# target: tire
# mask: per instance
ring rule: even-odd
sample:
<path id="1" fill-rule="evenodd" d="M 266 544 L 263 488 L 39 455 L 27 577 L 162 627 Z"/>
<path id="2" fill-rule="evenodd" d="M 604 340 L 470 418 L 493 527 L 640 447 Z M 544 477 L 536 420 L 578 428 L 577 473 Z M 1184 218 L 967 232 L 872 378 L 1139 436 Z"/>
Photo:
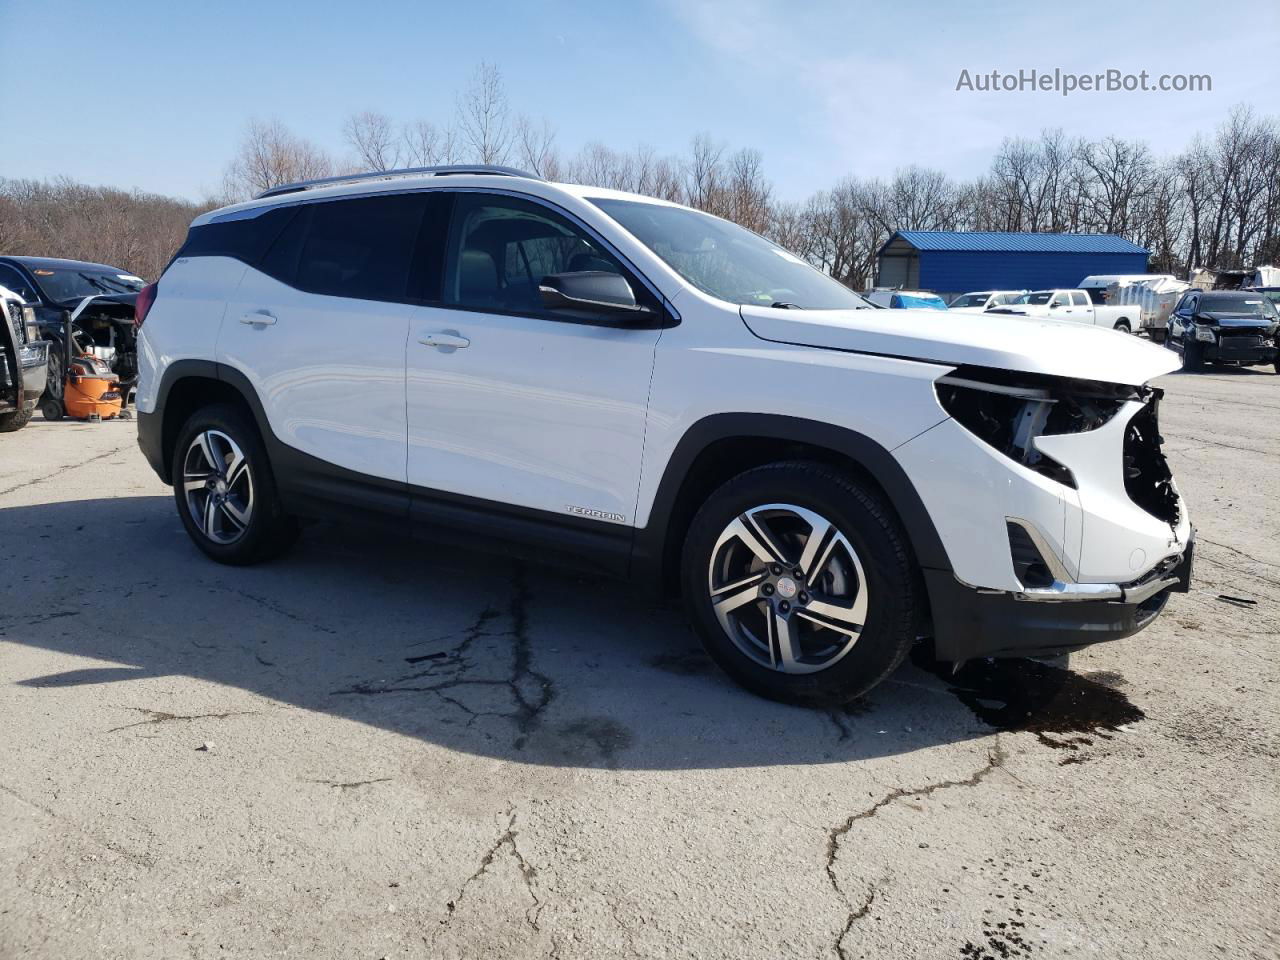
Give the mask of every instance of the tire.
<path id="1" fill-rule="evenodd" d="M 63 397 L 65 386 L 65 375 L 63 369 L 62 351 L 60 343 L 52 342 L 48 354 L 48 364 L 46 388 L 39 402 L 38 407 L 46 421 L 61 421 L 66 415 Z"/>
<path id="2" fill-rule="evenodd" d="M 1167 330 L 1162 328 L 1152 328 L 1150 331 L 1150 338 L 1153 343 L 1159 345 L 1165 344 L 1167 340 Z"/>
<path id="3" fill-rule="evenodd" d="M 1181 369 L 1185 372 L 1197 372 L 1203 369 L 1204 364 L 1202 350 L 1197 342 L 1193 340 L 1189 341 L 1184 337 L 1182 343 L 1182 365 Z"/>
<path id="4" fill-rule="evenodd" d="M 171 465 L 176 506 L 183 525 L 197 546 L 216 562 L 232 565 L 248 565 L 271 559 L 290 547 L 299 534 L 296 521 L 284 512 L 278 497 L 267 452 L 256 427 L 238 407 L 221 404 L 198 409 L 186 422 L 177 436 Z"/>
<path id="5" fill-rule="evenodd" d="M 683 548 L 681 582 L 686 609 L 709 655 L 738 683 L 763 697 L 788 703 L 827 705 L 852 701 L 868 691 L 898 667 L 909 651 L 917 635 L 917 598 L 923 592 L 907 540 L 890 507 L 877 495 L 836 469 L 815 462 L 787 461 L 752 469 L 725 483 L 706 500 L 691 523 Z M 805 549 L 819 528 L 826 532 L 813 549 Z"/>
<path id="6" fill-rule="evenodd" d="M 15 410 L 0 415 L 0 433 L 8 433 L 15 432 L 25 426 L 32 419 L 33 410 Z"/>
<path id="7" fill-rule="evenodd" d="M 1119 332 L 1127 334 L 1131 334 L 1132 332 L 1129 322 L 1124 319 L 1122 319 L 1115 324 L 1114 329 Z"/>

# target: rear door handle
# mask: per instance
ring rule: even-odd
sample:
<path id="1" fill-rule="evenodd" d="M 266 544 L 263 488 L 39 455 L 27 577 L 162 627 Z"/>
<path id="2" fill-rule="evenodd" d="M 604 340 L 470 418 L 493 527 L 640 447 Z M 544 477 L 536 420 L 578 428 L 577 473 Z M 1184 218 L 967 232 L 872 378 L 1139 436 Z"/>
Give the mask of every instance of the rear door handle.
<path id="1" fill-rule="evenodd" d="M 460 335 L 457 331 L 441 331 L 443 332 L 423 334 L 417 342 L 423 345 L 440 349 L 445 352 L 450 352 L 454 350 L 469 347 L 470 339 Z"/>
<path id="2" fill-rule="evenodd" d="M 264 326 L 276 324 L 276 317 L 267 310 L 256 310 L 258 311 L 244 313 L 240 319 L 241 323 L 258 326 Z"/>

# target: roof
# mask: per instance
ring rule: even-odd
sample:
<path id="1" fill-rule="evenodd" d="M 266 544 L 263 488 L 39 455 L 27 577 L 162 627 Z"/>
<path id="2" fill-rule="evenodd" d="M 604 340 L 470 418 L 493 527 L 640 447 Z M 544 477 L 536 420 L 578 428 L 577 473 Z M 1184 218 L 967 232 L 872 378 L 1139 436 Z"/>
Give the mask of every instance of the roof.
<path id="1" fill-rule="evenodd" d="M 898 231 L 893 234 L 880 249 L 881 254 L 893 242 L 900 238 L 921 251 L 1012 252 L 1041 253 L 1126 253 L 1147 255 L 1149 251 L 1118 236 L 1105 234 L 1023 233 L 934 231 Z"/>
<path id="2" fill-rule="evenodd" d="M 0 257 L 0 261 L 9 261 L 17 263 L 29 269 L 67 270 L 89 268 L 118 274 L 130 272 L 121 268 L 105 264 L 67 259 L 24 256 L 16 256 L 7 255 Z"/>
<path id="3" fill-rule="evenodd" d="M 233 204 L 200 214 L 190 223 L 193 228 L 213 222 L 252 218 L 279 205 L 334 199 L 346 196 L 368 196 L 383 192 L 391 193 L 430 188 L 457 189 L 474 189 L 478 187 L 500 191 L 511 191 L 552 200 L 565 194 L 586 201 L 603 198 L 621 199 L 667 206 L 681 206 L 661 199 L 610 189 L 510 176 L 497 183 L 494 176 L 486 174 L 457 174 L 442 178 L 428 174 L 421 175 L 406 174 L 388 178 L 363 179 L 327 184 L 321 183 L 302 191 L 275 194 Z"/>

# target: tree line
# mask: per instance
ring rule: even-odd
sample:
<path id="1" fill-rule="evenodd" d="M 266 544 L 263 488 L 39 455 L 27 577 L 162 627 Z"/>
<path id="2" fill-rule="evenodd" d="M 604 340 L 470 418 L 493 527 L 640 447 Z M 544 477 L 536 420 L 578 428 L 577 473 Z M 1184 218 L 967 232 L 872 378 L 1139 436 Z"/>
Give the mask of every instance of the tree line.
<path id="1" fill-rule="evenodd" d="M 665 155 L 643 145 L 623 151 L 595 141 L 570 154 L 561 149 L 552 123 L 514 111 L 498 68 L 483 62 L 456 99 L 453 117 L 442 125 L 426 119 L 399 121 L 373 110 L 352 114 L 340 127 L 346 152 L 337 156 L 275 121 L 250 121 L 217 196 L 194 203 L 156 195 L 87 186 L 69 181 L 0 180 L 0 251 L 41 253 L 115 263 L 149 278 L 157 275 L 184 237 L 186 225 L 198 212 L 289 182 L 337 174 L 456 163 L 511 164 L 551 180 L 603 186 L 675 201 L 733 220 L 776 241 L 856 290 L 873 285 L 878 248 L 898 229 L 1108 233 L 1120 235 L 1151 250 L 1150 270 L 1185 276 L 1190 267 L 1236 268 L 1280 261 L 1280 130 L 1275 119 L 1237 106 L 1213 133 L 1197 135 L 1179 155 L 1159 157 L 1143 142 L 1114 135 L 1088 140 L 1049 128 L 1035 138 L 1009 137 L 996 147 L 988 171 L 973 179 L 956 179 L 943 171 L 910 165 L 888 178 L 847 177 L 799 202 L 778 199 L 758 148 L 733 149 L 703 132 L 679 155 Z"/>

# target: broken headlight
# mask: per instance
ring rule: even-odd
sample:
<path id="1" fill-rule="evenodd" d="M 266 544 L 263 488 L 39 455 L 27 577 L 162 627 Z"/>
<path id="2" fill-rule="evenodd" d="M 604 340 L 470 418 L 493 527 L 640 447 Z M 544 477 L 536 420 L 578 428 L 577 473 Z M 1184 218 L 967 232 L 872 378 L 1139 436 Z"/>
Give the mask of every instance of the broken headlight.
<path id="1" fill-rule="evenodd" d="M 1010 459 L 1064 485 L 1075 488 L 1075 479 L 1067 467 L 1038 450 L 1033 442 L 1037 437 L 1086 432 L 1106 424 L 1125 402 L 1145 396 L 1143 389 L 1124 385 L 1011 372 L 975 367 L 960 367 L 935 382 L 935 391 L 944 410 L 965 428 Z"/>
<path id="2" fill-rule="evenodd" d="M 1195 328 L 1195 339 L 1199 341 L 1213 343 L 1216 338 L 1216 332 L 1214 327 L 1210 326 L 1197 324 Z"/>

